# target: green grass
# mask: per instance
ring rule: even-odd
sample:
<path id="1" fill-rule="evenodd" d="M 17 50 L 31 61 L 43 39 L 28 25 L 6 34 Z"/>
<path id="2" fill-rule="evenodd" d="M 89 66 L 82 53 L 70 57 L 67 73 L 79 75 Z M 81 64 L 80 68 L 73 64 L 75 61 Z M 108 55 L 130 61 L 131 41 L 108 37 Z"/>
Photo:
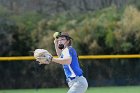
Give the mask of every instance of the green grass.
<path id="1" fill-rule="evenodd" d="M 122 87 L 96 87 L 88 88 L 87 92 L 85 93 L 140 93 L 140 86 L 122 86 L 124 87 L 120 86 Z M 0 90 L 0 93 L 67 93 L 68 88 L 50 88 L 48 89 L 16 89 L 10 90 L 12 89 L 8 90 Z"/>

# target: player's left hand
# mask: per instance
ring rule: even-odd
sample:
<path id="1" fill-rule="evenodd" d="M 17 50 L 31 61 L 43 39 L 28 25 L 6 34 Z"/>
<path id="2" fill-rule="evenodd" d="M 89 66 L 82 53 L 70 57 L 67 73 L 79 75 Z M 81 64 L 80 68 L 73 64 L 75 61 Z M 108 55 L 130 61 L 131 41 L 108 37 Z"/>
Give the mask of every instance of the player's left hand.
<path id="1" fill-rule="evenodd" d="M 38 61 L 40 65 L 43 64 L 49 64 L 51 62 L 45 61 L 46 62 Z"/>
<path id="2" fill-rule="evenodd" d="M 49 64 L 52 60 L 53 56 L 46 50 L 42 49 L 36 49 L 34 52 L 34 56 L 37 62 L 38 60 L 39 64 Z"/>

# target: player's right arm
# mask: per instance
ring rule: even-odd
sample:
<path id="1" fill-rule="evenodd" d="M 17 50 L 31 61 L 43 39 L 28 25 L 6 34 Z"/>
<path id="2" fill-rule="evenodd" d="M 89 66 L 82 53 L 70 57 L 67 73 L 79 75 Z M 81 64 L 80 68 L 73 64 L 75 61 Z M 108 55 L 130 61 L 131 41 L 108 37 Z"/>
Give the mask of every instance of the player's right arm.
<path id="1" fill-rule="evenodd" d="M 58 57 L 60 57 L 62 50 L 58 48 L 58 43 L 57 39 L 54 40 L 55 48 L 56 52 Z"/>

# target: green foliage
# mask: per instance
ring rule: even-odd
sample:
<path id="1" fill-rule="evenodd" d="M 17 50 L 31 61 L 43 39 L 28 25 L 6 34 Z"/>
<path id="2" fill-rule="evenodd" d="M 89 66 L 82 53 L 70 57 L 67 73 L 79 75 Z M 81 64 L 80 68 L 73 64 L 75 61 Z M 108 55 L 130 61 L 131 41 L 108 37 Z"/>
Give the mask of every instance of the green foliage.
<path id="1" fill-rule="evenodd" d="M 18 27 L 23 27 L 27 30 L 31 31 L 37 26 L 37 22 L 41 20 L 43 17 L 43 16 L 35 12 L 26 12 L 20 15 L 14 15 L 10 16 L 10 19 L 14 20 L 17 24 L 18 25 L 20 26 Z"/>
<path id="2" fill-rule="evenodd" d="M 126 52 L 130 50 L 133 46 L 131 43 L 127 42 L 126 42 L 122 44 L 121 47 L 124 52 Z"/>
<path id="3" fill-rule="evenodd" d="M 6 17 L 12 14 L 12 12 L 6 8 L 1 5 L 0 6 L 0 17 Z"/>
<path id="4" fill-rule="evenodd" d="M 115 47 L 115 42 L 116 44 L 115 40 L 115 36 L 112 31 L 108 31 L 107 35 L 106 36 L 106 40 L 105 38 L 106 41 L 105 42 L 107 47 L 111 47 L 111 48 Z"/>

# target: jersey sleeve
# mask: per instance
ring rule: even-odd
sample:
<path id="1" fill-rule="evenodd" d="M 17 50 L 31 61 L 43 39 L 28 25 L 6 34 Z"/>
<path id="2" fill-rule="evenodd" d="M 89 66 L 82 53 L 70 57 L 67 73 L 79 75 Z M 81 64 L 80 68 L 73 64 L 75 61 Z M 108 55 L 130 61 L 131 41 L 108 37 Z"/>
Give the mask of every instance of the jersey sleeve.
<path id="1" fill-rule="evenodd" d="M 68 48 L 66 48 L 63 52 L 63 58 L 71 57 L 70 53 Z"/>

